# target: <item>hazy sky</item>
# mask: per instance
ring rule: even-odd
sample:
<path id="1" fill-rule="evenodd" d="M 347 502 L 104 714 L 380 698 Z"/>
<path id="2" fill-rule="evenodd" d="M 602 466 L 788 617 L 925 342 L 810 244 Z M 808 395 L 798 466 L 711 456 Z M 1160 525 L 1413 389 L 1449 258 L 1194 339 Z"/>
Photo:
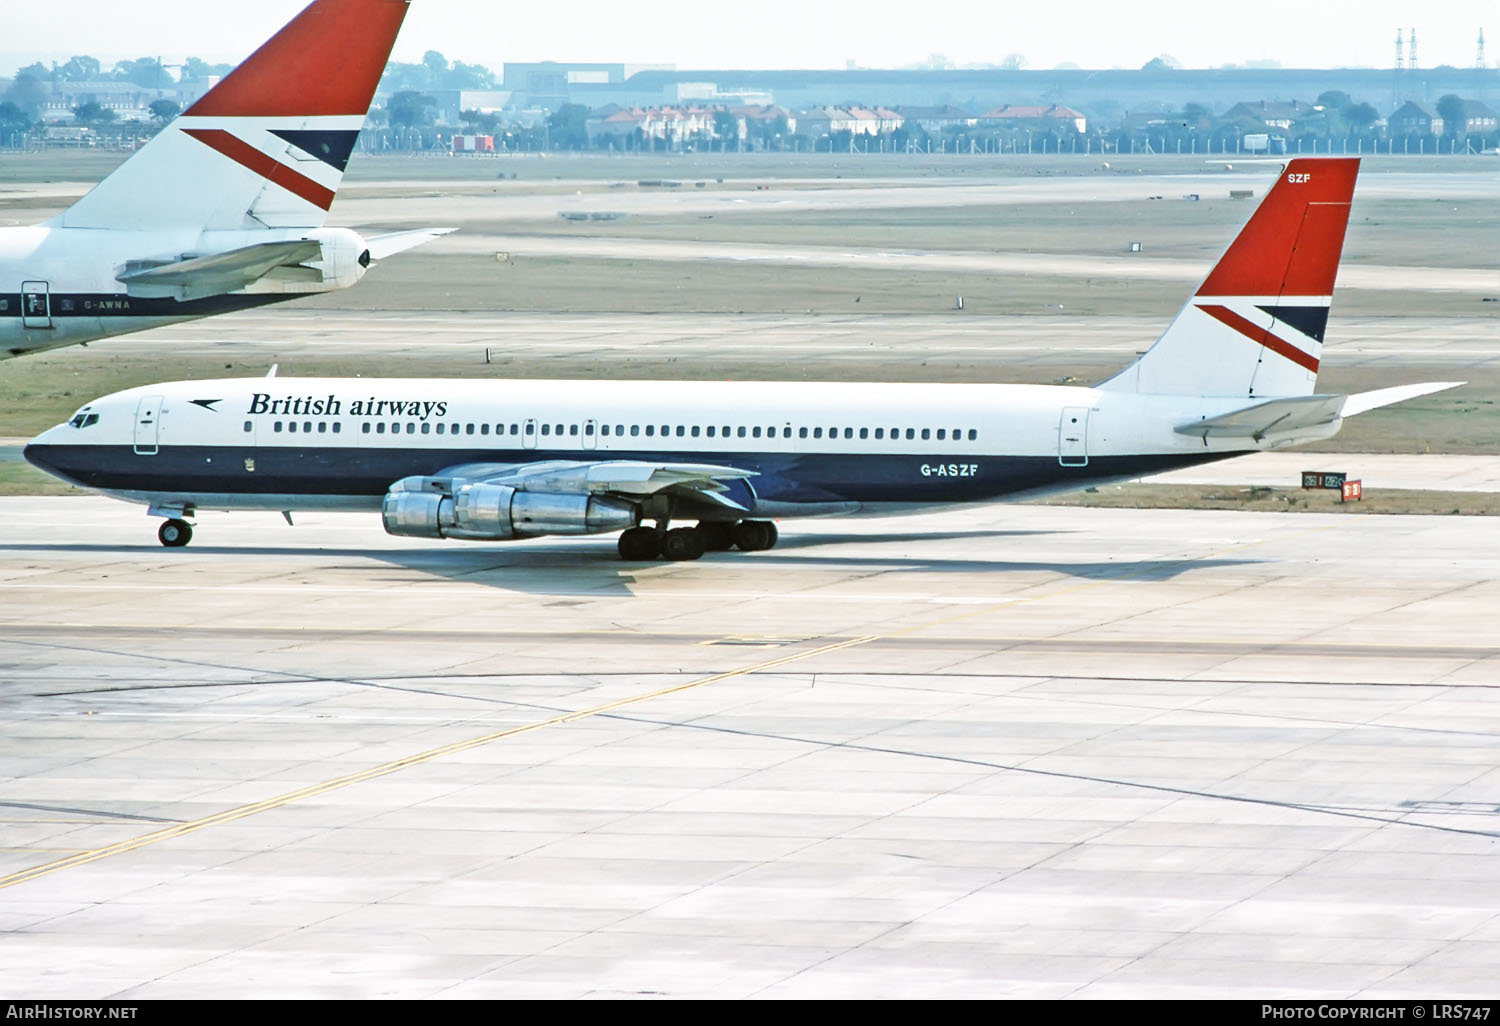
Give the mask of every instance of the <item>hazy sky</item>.
<path id="1" fill-rule="evenodd" d="M 429 49 L 498 71 L 503 62 L 553 59 L 675 64 L 679 68 L 843 68 L 849 60 L 866 67 L 899 67 L 924 62 L 937 53 L 957 65 L 1001 62 L 1010 53 L 1024 56 L 1027 68 L 1050 68 L 1066 61 L 1084 67 L 1136 67 L 1163 53 L 1192 68 L 1272 59 L 1287 67 L 1393 66 L 1396 32 L 1416 28 L 1421 66 L 1473 66 L 1479 29 L 1500 30 L 1496 3 L 1477 0 L 1320 4 L 1297 0 L 1263 0 L 1233 5 L 1201 0 L 1067 2 L 1003 5 L 981 0 L 927 0 L 904 7 L 830 1 L 772 0 L 730 5 L 683 0 L 569 0 L 564 4 L 499 3 L 494 0 L 415 0 L 395 50 L 396 60 L 416 61 Z M 191 55 L 215 62 L 238 62 L 307 4 L 302 0 L 0 0 L 0 74 L 9 75 L 22 64 L 88 54 L 107 61 L 158 54 L 169 64 Z M 1499 34 L 1487 56 L 1490 67 L 1500 58 Z"/>

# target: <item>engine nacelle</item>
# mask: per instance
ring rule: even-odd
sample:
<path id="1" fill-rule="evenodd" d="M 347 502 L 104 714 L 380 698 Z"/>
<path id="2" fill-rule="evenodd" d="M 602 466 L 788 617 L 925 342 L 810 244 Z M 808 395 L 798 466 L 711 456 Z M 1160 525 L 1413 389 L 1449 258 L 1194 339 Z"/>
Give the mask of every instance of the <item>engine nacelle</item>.
<path id="1" fill-rule="evenodd" d="M 383 501 L 383 521 L 388 534 L 404 536 L 480 540 L 495 540 L 553 535 L 575 535 L 610 532 L 636 526 L 641 518 L 637 505 L 623 500 L 586 494 L 565 494 L 519 491 L 509 486 L 418 477 L 405 479 L 394 484 Z"/>
<path id="2" fill-rule="evenodd" d="M 356 232 L 346 228 L 321 228 L 308 233 L 308 237 L 319 242 L 322 250 L 321 259 L 310 265 L 322 272 L 322 279 L 315 290 L 324 291 L 345 288 L 358 282 L 364 275 L 371 262 L 367 245 L 363 237 Z"/>

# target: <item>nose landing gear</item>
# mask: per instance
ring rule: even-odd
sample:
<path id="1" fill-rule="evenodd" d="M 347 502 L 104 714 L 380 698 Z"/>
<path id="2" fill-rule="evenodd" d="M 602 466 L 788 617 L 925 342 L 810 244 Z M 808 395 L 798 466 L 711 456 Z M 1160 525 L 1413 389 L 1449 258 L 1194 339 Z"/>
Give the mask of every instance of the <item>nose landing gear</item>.
<path id="1" fill-rule="evenodd" d="M 158 531 L 158 539 L 163 546 L 171 548 L 187 546 L 191 540 L 193 535 L 193 526 L 185 520 L 173 518 L 163 522 Z"/>

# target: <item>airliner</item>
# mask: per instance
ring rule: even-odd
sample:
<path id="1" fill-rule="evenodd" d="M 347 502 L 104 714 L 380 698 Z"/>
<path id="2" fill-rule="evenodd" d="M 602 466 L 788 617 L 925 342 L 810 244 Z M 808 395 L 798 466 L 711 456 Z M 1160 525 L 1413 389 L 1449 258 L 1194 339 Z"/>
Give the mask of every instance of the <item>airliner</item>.
<path id="1" fill-rule="evenodd" d="M 134 388 L 94 401 L 26 446 L 25 459 L 67 482 L 148 507 L 166 547 L 187 545 L 194 513 L 206 510 L 324 510 L 378 510 L 392 535 L 484 541 L 621 532 L 617 549 L 624 560 L 692 560 L 711 550 L 765 551 L 777 543 L 779 518 L 902 512 L 1071 490 L 1331 437 L 1348 416 L 1462 384 L 1432 381 L 1349 395 L 1317 393 L 1315 381 L 1358 168 L 1357 158 L 1291 160 L 1226 252 L 1157 341 L 1124 370 L 1094 387 L 984 384 L 287 378 L 185 381 Z"/>
<path id="2" fill-rule="evenodd" d="M 419 229 L 363 238 L 357 231 L 324 225 L 408 6 L 407 0 L 317 0 L 71 208 L 37 226 L 0 228 L 0 359 L 350 287 L 361 279 L 372 263 L 453 230 Z"/>

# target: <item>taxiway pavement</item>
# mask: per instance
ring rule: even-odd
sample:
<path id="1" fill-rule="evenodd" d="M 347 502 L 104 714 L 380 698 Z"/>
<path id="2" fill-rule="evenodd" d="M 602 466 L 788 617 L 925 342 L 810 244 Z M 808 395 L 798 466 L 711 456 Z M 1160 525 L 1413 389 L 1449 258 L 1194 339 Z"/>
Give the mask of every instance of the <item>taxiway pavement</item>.
<path id="1" fill-rule="evenodd" d="M 1500 942 L 1500 635 L 1500 522 L 1487 518 L 1114 510 L 998 505 L 902 519 L 788 522 L 776 551 L 674 564 L 620 564 L 609 538 L 480 545 L 389 539 L 371 515 L 204 515 L 192 548 L 161 550 L 142 511 L 101 498 L 0 499 L 0 992 L 17 998 L 362 997 L 1492 997 Z"/>

